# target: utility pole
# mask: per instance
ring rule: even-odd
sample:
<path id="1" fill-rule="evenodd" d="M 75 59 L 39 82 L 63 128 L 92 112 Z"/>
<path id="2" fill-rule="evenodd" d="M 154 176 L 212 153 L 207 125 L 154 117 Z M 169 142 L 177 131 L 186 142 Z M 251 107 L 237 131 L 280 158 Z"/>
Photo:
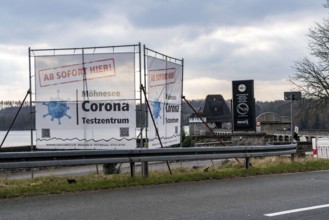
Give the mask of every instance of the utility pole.
<path id="1" fill-rule="evenodd" d="M 290 127 L 291 131 L 291 144 L 293 144 L 294 140 L 294 128 L 293 111 L 293 101 L 301 100 L 301 92 L 284 92 L 284 100 L 290 100 L 291 107 L 290 112 L 291 128 Z"/>

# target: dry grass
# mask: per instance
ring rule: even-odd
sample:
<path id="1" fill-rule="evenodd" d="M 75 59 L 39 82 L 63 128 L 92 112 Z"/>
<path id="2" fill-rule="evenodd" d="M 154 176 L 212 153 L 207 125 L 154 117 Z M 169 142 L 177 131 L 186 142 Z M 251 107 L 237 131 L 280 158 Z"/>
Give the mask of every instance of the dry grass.
<path id="1" fill-rule="evenodd" d="M 234 178 L 256 175 L 273 174 L 293 172 L 299 172 L 329 169 L 329 160 L 322 160 L 310 158 L 298 158 L 293 161 L 288 157 L 268 157 L 266 158 L 253 158 L 251 161 L 252 165 L 251 169 L 246 170 L 243 163 L 241 164 L 234 160 L 227 161 L 222 165 L 218 165 L 206 167 L 190 168 L 179 167 L 172 169 L 173 175 L 170 175 L 168 171 L 156 171 L 150 172 L 149 178 L 143 178 L 139 172 L 136 177 L 131 178 L 129 174 L 101 175 L 94 174 L 92 175 L 79 177 L 60 177 L 56 176 L 46 177 L 39 177 L 34 179 L 22 180 L 16 180 L 0 178 L 0 198 L 7 198 L 21 196 L 30 196 L 54 193 L 58 193 L 79 191 L 105 189 L 124 187 L 158 184 L 205 180 L 213 179 Z M 75 183 L 71 184 L 67 180 L 71 178 L 75 178 Z"/>

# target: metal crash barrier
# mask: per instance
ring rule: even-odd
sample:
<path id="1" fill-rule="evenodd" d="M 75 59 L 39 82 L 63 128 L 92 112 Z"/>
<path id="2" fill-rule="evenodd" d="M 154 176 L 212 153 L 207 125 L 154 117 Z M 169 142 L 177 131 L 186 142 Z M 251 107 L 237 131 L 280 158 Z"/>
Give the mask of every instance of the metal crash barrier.
<path id="1" fill-rule="evenodd" d="M 291 144 L 287 145 L 275 145 L 253 146 L 200 147 L 176 148 L 144 149 L 122 150 L 76 150 L 54 151 L 28 152 L 8 152 L 0 153 L 0 169 L 25 168 L 50 167 L 56 166 L 89 165 L 96 164 L 119 163 L 152 162 L 150 161 L 182 161 L 205 160 L 219 159 L 240 158 L 245 159 L 245 167 L 249 169 L 249 159 L 253 157 L 263 157 L 270 156 L 289 155 L 293 156 L 296 152 L 296 144 Z"/>

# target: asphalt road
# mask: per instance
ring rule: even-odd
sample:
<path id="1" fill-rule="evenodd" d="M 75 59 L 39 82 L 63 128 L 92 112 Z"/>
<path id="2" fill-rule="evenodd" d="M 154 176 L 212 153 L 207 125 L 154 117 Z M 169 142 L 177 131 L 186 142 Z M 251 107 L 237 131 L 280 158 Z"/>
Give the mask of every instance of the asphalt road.
<path id="1" fill-rule="evenodd" d="M 254 177 L 172 184 L 154 186 L 138 187 L 75 193 L 71 194 L 52 195 L 27 198 L 4 199 L 0 200 L 0 219 L 121 219 L 166 219 L 175 220 L 181 219 L 185 220 L 196 219 L 276 219 L 329 219 L 329 171 Z"/>

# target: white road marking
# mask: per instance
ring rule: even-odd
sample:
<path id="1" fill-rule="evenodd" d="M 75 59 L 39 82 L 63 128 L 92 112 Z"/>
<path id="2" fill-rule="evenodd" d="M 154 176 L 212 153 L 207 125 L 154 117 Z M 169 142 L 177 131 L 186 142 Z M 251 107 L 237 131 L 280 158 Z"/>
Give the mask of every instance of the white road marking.
<path id="1" fill-rule="evenodd" d="M 264 214 L 265 216 L 272 217 L 282 215 L 293 213 L 301 212 L 311 210 L 324 208 L 329 207 L 329 204 L 323 204 L 325 205 L 320 205 L 316 206 L 308 207 L 296 209 L 284 211 L 273 213 L 268 214 Z"/>

